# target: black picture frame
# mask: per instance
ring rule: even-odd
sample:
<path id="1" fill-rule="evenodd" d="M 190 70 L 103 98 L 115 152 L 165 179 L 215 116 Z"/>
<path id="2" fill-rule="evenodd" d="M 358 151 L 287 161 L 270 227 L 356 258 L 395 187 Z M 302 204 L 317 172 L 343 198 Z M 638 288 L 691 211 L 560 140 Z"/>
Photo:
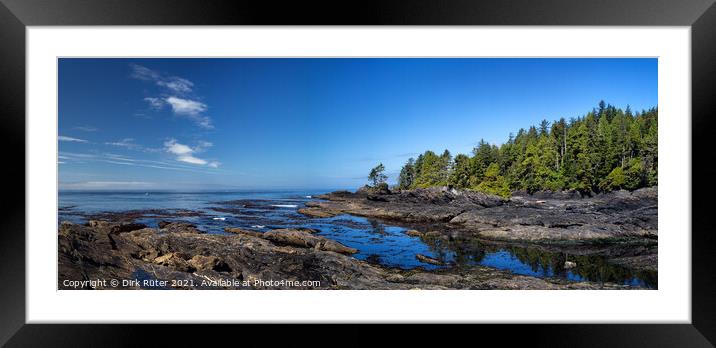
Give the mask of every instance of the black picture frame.
<path id="1" fill-rule="evenodd" d="M 692 70 L 692 187 L 691 198 L 692 223 L 692 325 L 556 325 L 484 326 L 469 329 L 473 335 L 504 335 L 512 343 L 523 342 L 530 345 L 571 346 L 712 346 L 716 339 L 716 273 L 712 269 L 716 252 L 716 238 L 709 217 L 716 186 L 710 184 L 716 172 L 710 140 L 716 117 L 712 117 L 716 109 L 716 7 L 713 0 L 604 0 L 598 1 L 554 0 L 547 1 L 509 0 L 487 2 L 469 1 L 350 1 L 326 3 L 312 2 L 293 2 L 280 5 L 269 1 L 260 2 L 141 0 L 0 0 L 0 70 L 2 127 L 0 136 L 8 165 L 4 171 L 6 195 L 0 201 L 3 214 L 0 233 L 0 344 L 11 346 L 115 346 L 134 345 L 139 334 L 145 344 L 152 340 L 166 344 L 175 339 L 187 345 L 193 338 L 169 333 L 176 328 L 164 325 L 31 325 L 25 323 L 25 185 L 25 134 L 25 26 L 88 25 L 456 25 L 687 26 L 691 28 Z M 227 327 L 203 327 L 208 333 L 190 336 L 203 339 L 226 336 Z M 182 326 L 181 331 L 199 330 Z M 272 340 L 285 335 L 271 335 Z"/>

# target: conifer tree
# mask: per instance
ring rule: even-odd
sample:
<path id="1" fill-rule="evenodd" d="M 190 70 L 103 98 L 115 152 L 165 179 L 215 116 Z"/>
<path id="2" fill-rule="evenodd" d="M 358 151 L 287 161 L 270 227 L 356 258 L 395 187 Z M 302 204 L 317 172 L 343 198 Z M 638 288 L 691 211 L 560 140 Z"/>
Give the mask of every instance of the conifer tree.
<path id="1" fill-rule="evenodd" d="M 582 116 L 567 121 L 563 118 L 550 123 L 543 119 L 537 127 L 520 128 L 515 136 L 511 133 L 505 143 L 498 147 L 481 139 L 470 156 L 459 154 L 453 158 L 447 149 L 440 156 L 428 150 L 415 160 L 409 160 L 402 169 L 398 182 L 399 188 L 411 188 L 449 185 L 458 188 L 469 188 L 502 195 L 506 192 L 519 189 L 529 191 L 574 189 L 584 193 L 605 192 L 620 189 L 634 190 L 639 188 L 658 184 L 658 111 L 656 107 L 634 113 L 628 105 L 623 111 L 601 100 L 596 108 Z"/>

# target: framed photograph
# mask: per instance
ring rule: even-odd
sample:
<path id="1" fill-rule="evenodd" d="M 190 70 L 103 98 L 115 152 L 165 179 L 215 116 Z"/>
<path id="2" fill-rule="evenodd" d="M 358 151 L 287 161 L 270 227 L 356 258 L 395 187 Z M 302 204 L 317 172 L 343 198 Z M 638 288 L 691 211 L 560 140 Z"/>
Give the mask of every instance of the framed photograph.
<path id="1" fill-rule="evenodd" d="M 115 324 L 356 323 L 498 323 L 507 333 L 520 323 L 525 343 L 577 345 L 668 345 L 711 346 L 716 338 L 712 236 L 707 212 L 713 195 L 710 136 L 716 52 L 716 10 L 711 1 L 671 2 L 554 2 L 364 4 L 351 13 L 323 14 L 302 6 L 278 10 L 249 4 L 151 2 L 3 1 L 1 14 L 6 147 L 12 196 L 4 203 L 2 328 L 0 341 L 9 345 L 130 345 L 112 337 L 152 333 L 153 327 Z"/>

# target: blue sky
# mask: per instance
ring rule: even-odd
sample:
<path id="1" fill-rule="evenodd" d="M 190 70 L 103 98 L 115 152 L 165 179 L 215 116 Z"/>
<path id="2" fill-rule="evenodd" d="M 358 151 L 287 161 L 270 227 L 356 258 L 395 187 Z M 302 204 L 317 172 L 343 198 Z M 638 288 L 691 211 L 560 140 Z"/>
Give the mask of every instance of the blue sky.
<path id="1" fill-rule="evenodd" d="M 64 59 L 59 60 L 59 172 L 61 189 L 208 190 L 239 189 L 354 188 L 364 184 L 370 168 L 382 161 L 392 182 L 407 158 L 429 149 L 437 152 L 468 153 L 480 139 L 500 145 L 511 133 L 546 120 L 582 116 L 602 99 L 616 106 L 639 110 L 657 106 L 657 60 L 628 58 L 600 59 L 482 59 L 478 58 L 410 59 L 381 58 L 353 59 Z"/>

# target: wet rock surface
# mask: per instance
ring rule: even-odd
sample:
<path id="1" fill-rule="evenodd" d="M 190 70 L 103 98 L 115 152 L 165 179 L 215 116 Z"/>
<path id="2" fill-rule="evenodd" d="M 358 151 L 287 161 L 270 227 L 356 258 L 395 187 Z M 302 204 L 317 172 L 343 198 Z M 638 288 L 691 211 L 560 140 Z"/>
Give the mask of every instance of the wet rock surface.
<path id="1" fill-rule="evenodd" d="M 333 216 L 341 213 L 386 220 L 394 220 L 406 223 L 442 223 L 445 231 L 454 230 L 467 231 L 481 238 L 508 241 L 527 241 L 533 243 L 576 242 L 604 242 L 634 239 L 656 239 L 658 235 L 658 208 L 657 186 L 629 192 L 620 191 L 589 197 L 582 197 L 576 192 L 539 192 L 532 196 L 517 192 L 510 200 L 477 192 L 440 188 L 405 190 L 379 195 L 379 200 L 374 193 L 339 191 L 319 196 L 324 201 L 308 202 L 309 211 L 298 211 L 313 216 L 320 216 L 321 212 Z M 415 230 L 412 235 L 421 234 Z"/>
<path id="2" fill-rule="evenodd" d="M 99 279 L 137 280 L 137 282 L 115 287 L 108 283 L 96 285 L 97 289 L 382 289 L 621 289 L 629 287 L 607 283 L 577 282 L 517 275 L 487 267 L 477 266 L 447 268 L 428 272 L 420 268 L 405 270 L 386 268 L 353 258 L 350 249 L 334 241 L 316 235 L 309 229 L 284 229 L 268 231 L 260 235 L 241 229 L 234 229 L 232 234 L 222 235 L 203 233 L 191 224 L 179 222 L 162 222 L 159 228 L 148 228 L 141 224 L 92 220 L 85 225 L 63 222 L 58 232 L 59 252 L 59 266 L 58 287 L 62 289 L 74 289 L 67 280 L 75 282 Z M 236 286 L 237 282 L 246 282 L 249 286 Z M 306 281 L 316 282 L 303 286 Z"/>
<path id="3" fill-rule="evenodd" d="M 419 261 L 424 262 L 430 264 L 438 265 L 442 265 L 445 264 L 441 261 L 437 259 L 427 256 L 420 254 L 416 254 L 416 259 L 421 260 Z"/>
<path id="4" fill-rule="evenodd" d="M 455 217 L 470 209 L 477 209 L 503 205 L 506 201 L 499 197 L 471 191 L 461 191 L 444 188 L 431 188 L 427 189 L 420 189 L 396 191 L 385 194 L 371 193 L 360 191 L 353 193 L 346 191 L 339 191 L 316 197 L 327 201 L 315 202 L 309 202 L 306 206 L 312 208 L 313 217 L 320 210 L 336 215 L 341 213 L 388 220 L 398 220 L 406 222 L 448 222 Z"/>

